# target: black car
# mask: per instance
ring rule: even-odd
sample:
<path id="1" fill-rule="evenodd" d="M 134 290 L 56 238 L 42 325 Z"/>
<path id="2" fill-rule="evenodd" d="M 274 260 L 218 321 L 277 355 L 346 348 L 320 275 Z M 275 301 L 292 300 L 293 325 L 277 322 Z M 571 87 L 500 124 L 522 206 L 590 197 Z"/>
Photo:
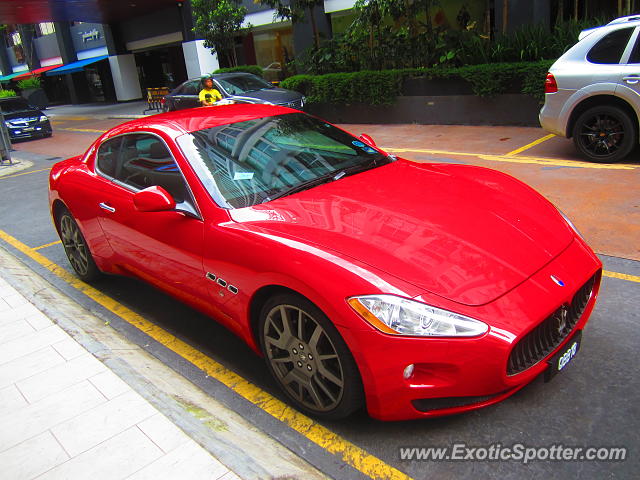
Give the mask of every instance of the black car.
<path id="1" fill-rule="evenodd" d="M 237 103 L 273 104 L 302 110 L 304 106 L 304 96 L 297 92 L 276 87 L 272 84 L 253 74 L 241 73 L 224 73 L 211 75 L 215 87 L 225 99 L 231 100 Z M 164 111 L 170 111 L 196 107 L 200 106 L 199 93 L 202 88 L 201 78 L 188 80 L 180 85 L 169 94 L 164 97 Z"/>
<path id="2" fill-rule="evenodd" d="M 11 140 L 39 137 L 49 137 L 53 134 L 50 122 L 47 116 L 40 110 L 30 105 L 24 98 L 18 97 L 9 97 L 5 98 L 0 98 L 0 108 L 4 116 L 5 123 Z"/>

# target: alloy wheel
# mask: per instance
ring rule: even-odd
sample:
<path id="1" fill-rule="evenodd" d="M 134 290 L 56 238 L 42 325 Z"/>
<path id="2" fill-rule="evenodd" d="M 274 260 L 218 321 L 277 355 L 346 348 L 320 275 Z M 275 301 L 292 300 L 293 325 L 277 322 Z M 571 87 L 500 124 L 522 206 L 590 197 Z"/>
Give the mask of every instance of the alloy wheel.
<path id="1" fill-rule="evenodd" d="M 592 116 L 580 126 L 580 142 L 585 150 L 595 157 L 608 157 L 613 155 L 620 150 L 625 139 L 625 129 L 622 120 L 606 113 L 602 113 Z"/>
<path id="2" fill-rule="evenodd" d="M 65 251 L 70 262 L 75 271 L 81 276 L 89 274 L 90 262 L 89 258 L 90 253 L 82 235 L 76 223 L 70 215 L 63 215 L 60 221 L 60 230 L 61 238 Z"/>

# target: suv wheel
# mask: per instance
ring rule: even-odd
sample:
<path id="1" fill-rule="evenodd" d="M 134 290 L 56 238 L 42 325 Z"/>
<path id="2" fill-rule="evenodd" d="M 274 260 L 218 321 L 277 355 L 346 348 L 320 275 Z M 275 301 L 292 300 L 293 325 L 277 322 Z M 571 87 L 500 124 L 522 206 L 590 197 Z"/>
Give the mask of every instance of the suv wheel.
<path id="1" fill-rule="evenodd" d="M 573 129 L 573 140 L 578 151 L 590 160 L 597 162 L 610 163 L 621 161 L 633 150 L 637 142 L 637 133 L 633 121 L 625 111 L 615 106 L 596 106 L 585 111 L 578 118 Z"/>

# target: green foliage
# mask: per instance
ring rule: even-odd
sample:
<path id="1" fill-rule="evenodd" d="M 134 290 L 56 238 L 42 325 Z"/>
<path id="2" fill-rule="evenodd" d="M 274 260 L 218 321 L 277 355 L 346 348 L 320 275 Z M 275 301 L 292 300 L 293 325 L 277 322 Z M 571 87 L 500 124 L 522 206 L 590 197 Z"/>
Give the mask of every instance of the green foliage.
<path id="1" fill-rule="evenodd" d="M 31 76 L 17 82 L 17 86 L 22 90 L 40 88 L 41 86 L 41 81 L 39 77 L 35 76 Z"/>
<path id="2" fill-rule="evenodd" d="M 291 77 L 281 82 L 281 87 L 299 92 L 306 96 L 308 103 L 357 104 L 379 105 L 393 103 L 398 95 L 402 94 L 403 80 L 407 78 L 448 79 L 461 79 L 468 82 L 474 94 L 480 96 L 492 96 L 516 90 L 541 100 L 544 95 L 544 80 L 552 61 L 470 65 L 462 67 L 438 66 L 430 68 L 371 71 L 317 75 L 302 74 Z"/>
<path id="3" fill-rule="evenodd" d="M 241 27 L 248 10 L 239 4 L 238 0 L 192 0 L 191 4 L 194 18 L 194 31 L 203 37 L 205 46 L 216 51 L 220 57 L 225 56 L 230 65 L 237 65 L 237 59 L 234 46 L 235 39 L 241 32 Z"/>
<path id="4" fill-rule="evenodd" d="M 6 89 L 1 89 L 0 92 L 0 98 L 13 97 L 17 96 L 15 91 L 14 90 Z"/>
<path id="5" fill-rule="evenodd" d="M 263 70 L 261 66 L 255 65 L 241 65 L 236 67 L 220 68 L 212 73 L 222 73 L 243 72 L 250 73 L 258 76 L 263 78 Z"/>

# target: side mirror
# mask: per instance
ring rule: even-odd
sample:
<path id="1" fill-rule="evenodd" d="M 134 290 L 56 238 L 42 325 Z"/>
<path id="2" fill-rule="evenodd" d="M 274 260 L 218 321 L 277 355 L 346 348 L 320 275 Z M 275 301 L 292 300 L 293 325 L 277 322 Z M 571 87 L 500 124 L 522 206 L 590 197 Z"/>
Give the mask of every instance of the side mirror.
<path id="1" fill-rule="evenodd" d="M 361 140 L 365 143 L 373 147 L 376 147 L 376 144 L 374 140 L 368 135 L 363 133 L 359 137 L 360 141 Z"/>
<path id="2" fill-rule="evenodd" d="M 144 212 L 152 212 L 167 211 L 175 209 L 176 205 L 175 201 L 169 193 L 163 188 L 159 186 L 152 186 L 136 193 L 133 197 L 133 201 L 137 210 Z"/>

